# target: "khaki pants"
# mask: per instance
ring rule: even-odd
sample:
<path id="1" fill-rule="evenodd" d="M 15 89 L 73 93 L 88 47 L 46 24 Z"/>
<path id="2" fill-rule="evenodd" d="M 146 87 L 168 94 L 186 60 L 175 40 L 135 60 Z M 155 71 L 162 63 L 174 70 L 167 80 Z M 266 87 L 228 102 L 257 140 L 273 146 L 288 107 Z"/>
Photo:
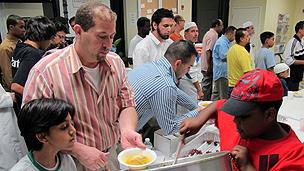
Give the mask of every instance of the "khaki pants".
<path id="1" fill-rule="evenodd" d="M 121 150 L 120 144 L 115 144 L 115 145 L 108 150 L 108 151 L 110 154 L 109 158 L 108 159 L 108 164 L 105 166 L 97 170 L 98 171 L 115 171 L 120 170 L 119 163 L 117 157 L 117 155 Z M 76 165 L 77 171 L 93 171 L 89 169 L 84 167 L 78 160 L 74 158 L 75 163 Z"/>
<path id="2" fill-rule="evenodd" d="M 228 97 L 228 79 L 223 77 L 219 78 L 219 79 L 214 81 L 214 88 L 212 92 L 212 100 L 216 101 L 214 100 L 227 99 Z"/>

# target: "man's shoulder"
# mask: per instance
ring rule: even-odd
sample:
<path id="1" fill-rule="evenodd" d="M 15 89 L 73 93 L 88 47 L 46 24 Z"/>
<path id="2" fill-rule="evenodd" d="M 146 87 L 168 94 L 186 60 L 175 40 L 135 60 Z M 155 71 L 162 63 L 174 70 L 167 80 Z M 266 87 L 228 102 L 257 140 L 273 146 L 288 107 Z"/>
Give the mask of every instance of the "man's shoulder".
<path id="1" fill-rule="evenodd" d="M 70 56 L 70 47 L 66 47 L 68 48 L 61 49 L 44 57 L 40 60 L 37 63 L 34 67 L 36 69 L 43 71 L 53 68 L 55 65 L 63 63 L 66 63 L 68 59 Z"/>
<path id="2" fill-rule="evenodd" d="M 114 52 L 109 52 L 106 56 L 107 60 L 113 60 L 118 61 L 116 60 L 121 60 L 121 57 L 117 54 Z"/>

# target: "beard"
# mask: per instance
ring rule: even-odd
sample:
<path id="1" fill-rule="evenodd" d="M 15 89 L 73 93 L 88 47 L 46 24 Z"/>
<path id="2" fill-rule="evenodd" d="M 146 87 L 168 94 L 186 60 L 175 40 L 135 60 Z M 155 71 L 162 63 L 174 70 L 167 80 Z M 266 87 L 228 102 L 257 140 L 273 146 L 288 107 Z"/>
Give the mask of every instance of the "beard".
<path id="1" fill-rule="evenodd" d="M 165 35 L 161 33 L 159 27 L 157 27 L 157 32 L 162 39 L 165 40 L 169 38 L 169 35 Z"/>

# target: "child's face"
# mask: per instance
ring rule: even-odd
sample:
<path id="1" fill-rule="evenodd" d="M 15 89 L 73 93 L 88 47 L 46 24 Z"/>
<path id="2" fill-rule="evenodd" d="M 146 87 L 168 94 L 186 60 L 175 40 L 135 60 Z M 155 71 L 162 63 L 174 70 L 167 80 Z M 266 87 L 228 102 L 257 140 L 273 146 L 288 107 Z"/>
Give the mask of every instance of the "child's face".
<path id="1" fill-rule="evenodd" d="M 64 122 L 60 123 L 59 125 L 53 126 L 49 129 L 49 132 L 46 137 L 48 141 L 48 145 L 53 147 L 54 148 L 59 151 L 62 150 L 70 150 L 73 145 L 75 142 L 75 137 L 76 131 L 74 127 L 74 124 L 71 118 L 70 114 L 68 114 Z"/>
<path id="2" fill-rule="evenodd" d="M 274 43 L 274 37 L 272 37 L 268 39 L 267 38 L 266 43 L 267 43 L 269 47 L 273 47 Z"/>
<path id="3" fill-rule="evenodd" d="M 234 122 L 236 126 L 237 130 L 241 137 L 242 138 L 246 139 L 249 138 L 253 138 L 258 137 L 263 134 L 269 124 L 269 122 L 266 118 L 264 112 L 258 107 L 256 107 L 256 108 L 247 113 L 240 116 L 235 116 L 234 118 Z M 257 126 L 257 123 L 259 123 L 259 126 Z"/>
<path id="4" fill-rule="evenodd" d="M 287 78 L 289 75 L 289 70 L 285 70 L 287 71 L 284 71 L 280 73 L 280 77 L 285 78 Z"/>

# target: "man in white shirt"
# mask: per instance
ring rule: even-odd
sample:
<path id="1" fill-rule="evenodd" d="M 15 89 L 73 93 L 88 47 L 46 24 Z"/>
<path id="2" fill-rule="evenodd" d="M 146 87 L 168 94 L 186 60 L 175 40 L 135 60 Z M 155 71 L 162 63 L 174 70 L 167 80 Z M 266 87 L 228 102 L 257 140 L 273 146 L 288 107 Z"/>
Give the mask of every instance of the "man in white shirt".
<path id="1" fill-rule="evenodd" d="M 152 30 L 148 36 L 147 36 L 141 41 L 137 44 L 134 51 L 133 52 L 133 68 L 135 68 L 147 62 L 148 62 L 161 58 L 164 54 L 170 44 L 173 42 L 169 37 L 171 30 L 171 29 L 174 24 L 174 16 L 172 11 L 167 9 L 161 8 L 154 12 L 152 16 L 151 23 Z"/>
<path id="2" fill-rule="evenodd" d="M 201 59 L 199 54 L 197 53 L 195 61 L 188 72 L 180 79 L 179 88 L 185 92 L 187 94 L 194 100 L 198 102 L 198 100 L 203 100 L 204 94 L 202 90 L 201 83 L 203 76 L 201 72 Z M 195 22 L 190 22 L 185 24 L 185 30 L 184 35 L 185 39 L 194 44 L 198 41 L 198 37 L 199 33 L 198 28 Z"/>
<path id="3" fill-rule="evenodd" d="M 138 32 L 131 40 L 129 44 L 128 53 L 128 60 L 130 64 L 133 64 L 132 55 L 135 48 L 138 43 L 146 37 L 149 33 L 151 29 L 150 24 L 150 20 L 148 18 L 144 17 L 140 17 L 137 21 L 137 28 Z"/>

